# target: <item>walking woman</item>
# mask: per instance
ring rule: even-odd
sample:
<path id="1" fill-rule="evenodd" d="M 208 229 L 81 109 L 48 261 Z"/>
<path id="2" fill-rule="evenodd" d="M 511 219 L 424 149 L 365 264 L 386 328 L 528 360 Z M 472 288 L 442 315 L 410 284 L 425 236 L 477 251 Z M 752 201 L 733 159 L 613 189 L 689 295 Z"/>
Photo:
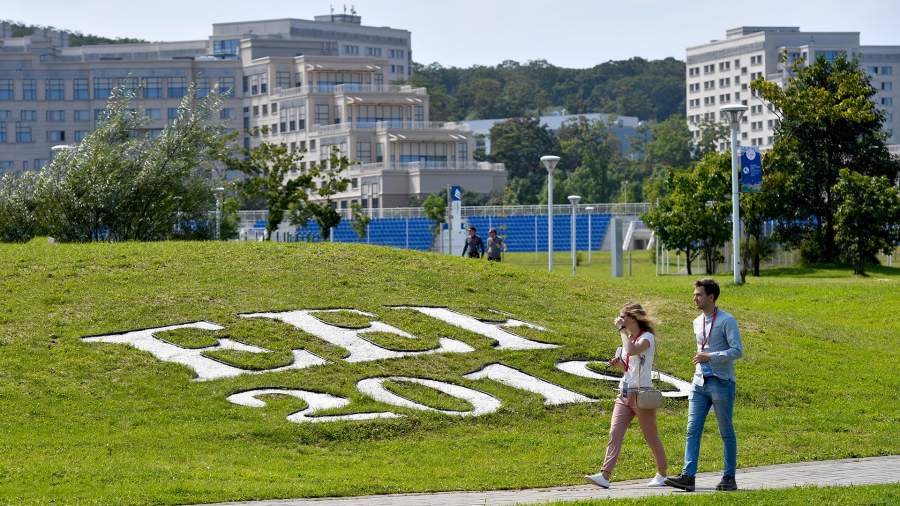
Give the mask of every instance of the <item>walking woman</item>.
<path id="1" fill-rule="evenodd" d="M 623 376 L 620 383 L 620 393 L 615 401 L 612 415 L 609 440 L 604 461 L 599 473 L 585 476 L 586 480 L 604 488 L 609 488 L 611 476 L 620 453 L 625 433 L 633 418 L 637 417 L 645 440 L 651 449 L 656 462 L 657 473 L 647 486 L 663 486 L 667 470 L 667 461 L 664 448 L 658 435 L 656 420 L 656 410 L 637 408 L 637 389 L 651 386 L 651 374 L 656 347 L 656 341 L 653 332 L 653 323 L 642 306 L 638 304 L 627 304 L 620 311 L 614 322 L 623 343 L 616 356 L 607 363 L 623 371 Z"/>

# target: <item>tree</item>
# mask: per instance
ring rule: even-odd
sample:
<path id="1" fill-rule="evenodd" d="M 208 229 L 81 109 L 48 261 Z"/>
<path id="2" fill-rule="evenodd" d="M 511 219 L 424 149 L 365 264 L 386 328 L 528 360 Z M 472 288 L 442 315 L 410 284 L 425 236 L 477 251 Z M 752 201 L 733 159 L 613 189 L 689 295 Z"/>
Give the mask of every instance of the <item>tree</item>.
<path id="1" fill-rule="evenodd" d="M 866 262 L 877 262 L 876 257 L 877 253 L 891 254 L 900 242 L 900 191 L 885 177 L 870 177 L 843 168 L 840 174 L 841 178 L 833 190 L 840 203 L 835 213 L 836 243 L 843 259 L 853 266 L 855 274 L 863 275 Z"/>
<path id="2" fill-rule="evenodd" d="M 743 227 L 746 236 L 742 244 L 742 260 L 745 265 L 745 271 L 752 269 L 753 275 L 758 277 L 760 273 L 760 267 L 761 261 L 771 256 L 774 251 L 774 243 L 772 239 L 764 235 L 764 226 L 766 222 L 775 218 L 777 208 L 784 199 L 783 190 L 784 186 L 783 175 L 778 173 L 766 174 L 760 193 L 740 193 L 740 210 Z"/>
<path id="3" fill-rule="evenodd" d="M 306 198 L 298 200 L 291 206 L 290 215 L 290 221 L 292 225 L 306 226 L 310 218 L 319 225 L 323 240 L 329 240 L 332 230 L 341 222 L 341 216 L 337 211 L 335 203 L 330 199 L 333 195 L 345 191 L 351 181 L 342 175 L 350 165 L 350 161 L 340 153 L 337 147 L 333 145 L 328 162 L 314 164 L 309 172 L 315 180 L 315 193 L 321 200 L 311 202 Z"/>
<path id="4" fill-rule="evenodd" d="M 508 176 L 508 183 L 512 191 L 511 199 L 520 204 L 534 204 L 539 202 L 539 192 L 546 178 L 546 172 L 539 162 L 541 156 L 560 152 L 559 142 L 549 129 L 540 125 L 537 118 L 517 118 L 495 124 L 491 129 L 491 161 L 505 164 Z"/>
<path id="5" fill-rule="evenodd" d="M 616 185 L 611 181 L 610 168 L 612 161 L 621 159 L 618 139 L 603 122 L 587 120 L 583 115 L 563 124 L 557 134 L 560 144 L 562 159 L 559 167 L 562 172 L 571 167 L 575 169 L 561 177 L 555 177 L 554 181 L 563 199 L 570 194 L 579 194 L 585 202 L 609 202 L 616 189 Z M 546 188 L 541 191 L 541 201 L 546 202 Z M 559 202 L 558 195 L 554 195 L 554 201 Z"/>
<path id="6" fill-rule="evenodd" d="M 706 274 L 713 274 L 721 257 L 719 251 L 729 237 L 731 228 L 728 219 L 730 208 L 729 190 L 730 186 L 730 155 L 712 153 L 696 163 L 690 172 L 671 173 L 667 182 L 668 193 L 659 204 L 643 215 L 642 219 L 654 230 L 658 239 L 669 247 L 685 252 L 688 274 L 692 273 L 692 262 L 702 251 L 705 259 Z"/>
<path id="7" fill-rule="evenodd" d="M 701 159 L 708 154 L 718 152 L 720 142 L 728 140 L 730 133 L 730 127 L 726 123 L 712 120 L 705 120 L 699 123 L 700 135 L 700 139 L 694 146 L 693 159 Z"/>
<path id="8" fill-rule="evenodd" d="M 270 240 L 272 232 L 277 229 L 286 216 L 290 209 L 300 206 L 308 200 L 308 192 L 315 187 L 314 178 L 316 174 L 315 165 L 309 169 L 300 168 L 303 157 L 301 152 L 290 152 L 285 145 L 264 142 L 254 148 L 241 150 L 243 157 L 230 159 L 228 164 L 231 168 L 244 174 L 246 178 L 236 184 L 243 198 L 263 198 L 268 211 L 265 240 Z"/>
<path id="9" fill-rule="evenodd" d="M 0 242 L 26 242 L 34 237 L 36 228 L 35 214 L 36 204 L 34 193 L 36 175 L 30 171 L 19 175 L 7 173 L 0 178 Z"/>
<path id="10" fill-rule="evenodd" d="M 371 221 L 371 219 L 363 208 L 358 203 L 354 202 L 351 205 L 352 223 L 352 227 L 360 239 L 362 239 L 366 237 L 368 233 L 368 227 Z"/>
<path id="11" fill-rule="evenodd" d="M 157 136 L 146 130 L 144 114 L 130 107 L 139 89 L 114 88 L 99 127 L 73 148 L 61 152 L 39 174 L 37 184 L 38 219 L 44 232 L 65 241 L 118 240 L 157 240 L 170 238 L 174 232 L 176 219 L 187 220 L 205 229 L 214 200 L 210 186 L 216 175 L 230 138 L 214 120 L 221 105 L 221 95 L 215 91 L 200 100 L 195 95 L 196 85 L 192 83 L 178 110 L 178 118 Z"/>
<path id="12" fill-rule="evenodd" d="M 440 193 L 434 194 L 435 193 L 429 195 L 423 202 L 422 206 L 426 217 L 434 221 L 431 234 L 436 235 L 441 228 L 443 223 L 447 222 L 446 193 L 442 196 Z"/>
<path id="13" fill-rule="evenodd" d="M 883 176 L 895 181 L 900 170 L 900 164 L 889 155 L 881 128 L 885 117 L 872 100 L 876 93 L 866 73 L 856 63 L 841 55 L 832 61 L 820 58 L 806 68 L 801 60 L 792 67 L 793 75 L 783 88 L 760 78 L 751 84 L 751 89 L 762 96 L 780 116 L 774 146 L 767 158 L 767 172 L 782 174 L 784 199 L 778 211 L 779 237 L 788 244 L 799 245 L 805 261 L 838 261 L 841 252 L 836 243 L 835 215 L 842 202 L 834 190 L 843 168 L 868 176 Z"/>
<path id="14" fill-rule="evenodd" d="M 663 166 L 685 168 L 689 165 L 692 159 L 692 153 L 693 141 L 691 133 L 683 116 L 679 114 L 671 116 L 662 122 L 653 124 L 650 128 L 650 138 L 643 146 L 644 161 L 651 167 Z"/>

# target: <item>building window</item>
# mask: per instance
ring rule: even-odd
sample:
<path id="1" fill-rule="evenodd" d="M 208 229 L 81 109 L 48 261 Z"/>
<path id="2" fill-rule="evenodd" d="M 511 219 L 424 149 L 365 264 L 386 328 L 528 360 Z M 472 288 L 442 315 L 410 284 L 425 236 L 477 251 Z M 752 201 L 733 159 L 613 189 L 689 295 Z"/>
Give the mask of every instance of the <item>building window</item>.
<path id="1" fill-rule="evenodd" d="M 0 122 L 0 144 L 6 143 L 7 141 L 6 123 L 4 122 Z"/>
<path id="2" fill-rule="evenodd" d="M 881 100 L 881 105 L 888 106 L 892 106 L 893 102 L 892 97 L 882 97 Z"/>
<path id="3" fill-rule="evenodd" d="M 233 119 L 234 117 L 234 109 L 232 108 L 223 108 L 220 112 L 220 118 L 223 119 Z"/>
<path id="4" fill-rule="evenodd" d="M 882 66 L 881 69 L 881 74 L 884 75 L 891 75 L 893 74 L 892 70 L 893 70 L 892 66 Z"/>
<path id="5" fill-rule="evenodd" d="M 277 102 L 271 104 L 271 114 L 274 115 L 277 113 L 278 109 L 278 104 Z"/>
<path id="6" fill-rule="evenodd" d="M 146 99 L 153 99 L 162 97 L 162 82 L 161 78 L 155 77 L 147 78 L 144 81 L 143 97 Z"/>
<path id="7" fill-rule="evenodd" d="M 140 82 L 139 78 L 130 76 L 128 77 L 118 79 L 118 84 L 123 87 L 124 92 L 136 93 L 136 92 L 140 86 Z"/>
<path id="8" fill-rule="evenodd" d="M 21 110 L 20 113 L 20 121 L 36 121 L 37 119 L 36 110 Z"/>
<path id="9" fill-rule="evenodd" d="M 157 108 L 148 108 L 144 110 L 149 120 L 162 120 L 161 109 Z"/>
<path id="10" fill-rule="evenodd" d="M 20 122 L 17 122 L 16 127 L 16 143 L 33 143 L 32 135 L 32 131 L 31 126 L 28 126 Z"/>
<path id="11" fill-rule="evenodd" d="M 239 39 L 226 39 L 224 40 L 213 40 L 213 52 L 214 56 L 222 57 L 227 56 L 236 56 L 239 48 Z"/>
<path id="12" fill-rule="evenodd" d="M 291 75 L 290 71 L 277 71 L 276 74 L 276 87 L 279 88 L 286 89 L 291 87 Z"/>
<path id="13" fill-rule="evenodd" d="M 357 142 L 357 157 L 359 162 L 364 163 L 371 163 L 372 159 L 371 142 Z"/>
<path id="14" fill-rule="evenodd" d="M 260 94 L 267 94 L 268 92 L 267 83 L 268 79 L 268 75 L 267 74 L 263 74 L 259 76 L 260 88 Z"/>
<path id="15" fill-rule="evenodd" d="M 14 161 L 10 160 L 0 160 L 0 171 L 9 171 L 14 169 L 14 165 L 15 165 Z"/>
<path id="16" fill-rule="evenodd" d="M 37 100 L 36 85 L 36 79 L 23 79 L 23 95 L 22 99 L 26 101 L 33 101 Z"/>
<path id="17" fill-rule="evenodd" d="M 391 49 L 390 48 L 389 53 L 390 58 L 403 59 L 405 58 L 405 50 L 403 49 Z"/>
<path id="18" fill-rule="evenodd" d="M 205 97 L 209 94 L 210 90 L 210 83 L 208 78 L 204 77 L 198 77 L 195 82 L 196 82 L 195 95 L 197 98 L 201 98 Z"/>
<path id="19" fill-rule="evenodd" d="M 167 96 L 170 98 L 184 98 L 186 91 L 186 79 L 183 77 L 169 77 L 167 80 Z"/>
<path id="20" fill-rule="evenodd" d="M 253 117 L 258 117 L 259 115 L 259 107 L 258 105 L 254 105 L 252 108 L 253 113 Z"/>
<path id="21" fill-rule="evenodd" d="M 49 122 L 61 122 L 65 121 L 65 110 L 47 110 L 46 113 L 46 120 Z"/>
<path id="22" fill-rule="evenodd" d="M 94 112 L 94 120 L 98 122 L 102 121 L 106 119 L 106 113 L 105 109 L 95 109 Z"/>
<path id="23" fill-rule="evenodd" d="M 106 99 L 110 96 L 113 85 L 113 80 L 110 78 L 94 78 L 94 88 L 93 95 L 95 99 Z"/>
<path id="24" fill-rule="evenodd" d="M 0 79 L 0 100 L 5 100 L 9 101 L 14 100 L 14 90 L 13 85 L 14 83 L 12 79 Z"/>
<path id="25" fill-rule="evenodd" d="M 65 142 L 65 130 L 47 130 L 47 140 L 51 142 Z"/>
<path id="26" fill-rule="evenodd" d="M 329 105 L 325 104 L 316 104 L 316 111 L 315 124 L 319 125 L 330 124 L 330 109 Z"/>
<path id="27" fill-rule="evenodd" d="M 249 78 L 250 84 L 250 95 L 254 96 L 259 94 L 259 76 L 252 76 Z"/>
<path id="28" fill-rule="evenodd" d="M 220 77 L 218 81 L 218 91 L 225 97 L 235 97 L 235 77 Z"/>
<path id="29" fill-rule="evenodd" d="M 76 130 L 74 133 L 74 138 L 75 142 L 80 142 L 89 135 L 89 131 L 85 130 Z"/>
<path id="30" fill-rule="evenodd" d="M 345 45 L 344 48 L 344 54 L 347 55 L 358 55 L 359 53 L 359 46 L 353 45 Z"/>
<path id="31" fill-rule="evenodd" d="M 374 47 L 368 47 L 367 50 L 367 55 L 373 57 L 381 57 L 382 55 L 382 48 Z"/>
<path id="32" fill-rule="evenodd" d="M 266 115 L 268 115 L 268 104 L 263 104 L 261 107 L 261 114 L 265 116 Z"/>
<path id="33" fill-rule="evenodd" d="M 80 79 L 74 79 L 73 84 L 73 98 L 76 100 L 90 100 L 89 92 L 89 88 L 88 79 Z"/>
<path id="34" fill-rule="evenodd" d="M 45 79 L 45 100 L 50 101 L 60 101 L 64 100 L 64 80 L 60 79 Z"/>
<path id="35" fill-rule="evenodd" d="M 40 169 L 42 168 L 46 165 L 47 161 L 46 159 L 35 159 L 34 162 L 34 168 L 36 169 Z"/>
<path id="36" fill-rule="evenodd" d="M 885 81 L 881 83 L 881 90 L 884 91 L 891 91 L 892 89 L 892 82 L 890 81 Z"/>
<path id="37" fill-rule="evenodd" d="M 169 122 L 176 120 L 179 116 L 178 108 L 167 108 L 167 118 Z"/>

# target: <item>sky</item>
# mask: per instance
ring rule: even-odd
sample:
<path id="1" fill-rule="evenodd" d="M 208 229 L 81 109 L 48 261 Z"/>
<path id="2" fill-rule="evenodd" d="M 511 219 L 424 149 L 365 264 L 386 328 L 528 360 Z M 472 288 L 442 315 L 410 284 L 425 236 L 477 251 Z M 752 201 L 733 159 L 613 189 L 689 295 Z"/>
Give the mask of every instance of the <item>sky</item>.
<path id="1" fill-rule="evenodd" d="M 863 45 L 900 45 L 897 23 L 900 18 L 900 0 L 786 0 L 719 1 L 701 0 L 555 0 L 357 0 L 346 3 L 323 0 L 263 0 L 259 1 L 195 0 L 110 1 L 106 0 L 0 0 L 0 18 L 112 37 L 134 37 L 150 40 L 197 40 L 209 37 L 212 23 L 281 18 L 312 19 L 315 15 L 328 14 L 332 5 L 338 14 L 354 5 L 364 25 L 387 26 L 412 31 L 413 61 L 426 64 L 436 61 L 445 66 L 495 65 L 505 60 L 527 61 L 541 59 L 562 67 L 586 68 L 608 61 L 638 56 L 649 59 L 672 57 L 684 60 L 685 48 L 724 38 L 726 29 L 744 25 L 798 26 L 804 31 L 841 31 L 860 32 Z"/>

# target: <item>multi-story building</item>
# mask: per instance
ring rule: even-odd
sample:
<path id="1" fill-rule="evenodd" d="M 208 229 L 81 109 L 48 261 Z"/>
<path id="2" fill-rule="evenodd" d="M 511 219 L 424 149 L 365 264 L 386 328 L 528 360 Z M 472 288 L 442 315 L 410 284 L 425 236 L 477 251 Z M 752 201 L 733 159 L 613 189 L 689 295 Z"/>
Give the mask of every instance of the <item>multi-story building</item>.
<path id="1" fill-rule="evenodd" d="M 859 32 L 801 32 L 799 27 L 757 27 L 745 26 L 727 30 L 725 39 L 687 48 L 686 83 L 686 111 L 689 127 L 696 139 L 700 136 L 700 125 L 704 120 L 719 121 L 719 106 L 733 104 L 742 104 L 748 107 L 740 125 L 740 140 L 743 145 L 755 145 L 764 150 L 772 147 L 778 118 L 763 100 L 750 90 L 750 82 L 759 77 L 784 85 L 790 76 L 792 64 L 799 59 L 808 64 L 820 57 L 832 60 L 841 54 L 858 59 L 862 69 L 869 73 L 877 93 L 874 99 L 877 106 L 885 112 L 886 120 L 884 126 L 890 144 L 900 144 L 900 119 L 895 88 L 895 70 L 900 77 L 900 46 L 861 46 Z M 787 56 L 787 64 L 781 62 L 784 52 Z M 725 149 L 728 142 L 723 142 L 719 148 Z"/>
<path id="2" fill-rule="evenodd" d="M 160 132 L 177 113 L 177 108 L 192 81 L 197 83 L 197 94 L 204 95 L 216 87 L 227 95 L 220 117 L 230 129 L 240 130 L 243 145 L 252 147 L 265 140 L 306 151 L 306 163 L 327 159 L 331 145 L 362 165 L 353 166 L 351 189 L 336 197 L 338 206 L 346 209 L 354 201 L 371 208 L 407 205 L 410 199 L 440 190 L 447 184 L 461 184 L 468 190 L 490 193 L 505 186 L 505 172 L 501 166 L 473 162 L 474 139 L 463 126 L 429 123 L 427 92 L 397 83 L 410 77 L 411 37 L 407 30 L 362 25 L 360 15 L 317 15 L 314 20 L 286 19 L 213 24 L 213 33 L 207 40 L 69 47 L 67 33 L 39 29 L 29 37 L 11 38 L 9 27 L 0 26 L 0 172 L 38 169 L 51 158 L 51 146 L 77 143 L 96 127 L 112 89 L 120 83 L 141 90 L 134 106 L 145 111 L 150 135 Z"/>

